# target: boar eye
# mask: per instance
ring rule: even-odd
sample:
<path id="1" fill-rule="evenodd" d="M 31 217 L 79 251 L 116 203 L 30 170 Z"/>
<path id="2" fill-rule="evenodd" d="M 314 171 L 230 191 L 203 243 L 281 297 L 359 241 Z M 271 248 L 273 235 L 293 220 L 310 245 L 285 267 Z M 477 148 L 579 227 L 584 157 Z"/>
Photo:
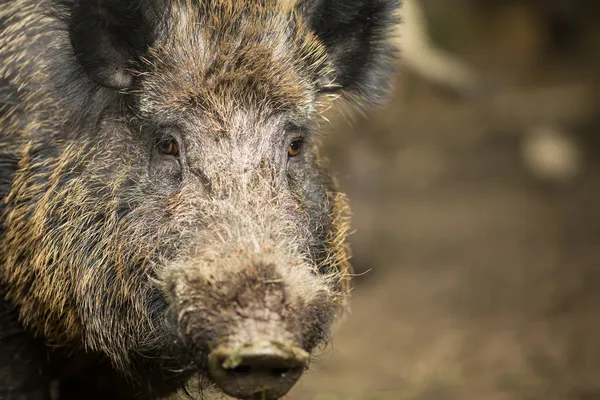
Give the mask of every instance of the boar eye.
<path id="1" fill-rule="evenodd" d="M 158 147 L 161 152 L 166 155 L 177 156 L 179 155 L 179 151 L 177 141 L 173 138 L 169 138 L 163 140 L 159 142 Z"/>
<path id="2" fill-rule="evenodd" d="M 291 142 L 288 147 L 288 157 L 290 158 L 298 156 L 301 152 L 303 144 L 302 140 L 300 139 L 296 139 Z"/>

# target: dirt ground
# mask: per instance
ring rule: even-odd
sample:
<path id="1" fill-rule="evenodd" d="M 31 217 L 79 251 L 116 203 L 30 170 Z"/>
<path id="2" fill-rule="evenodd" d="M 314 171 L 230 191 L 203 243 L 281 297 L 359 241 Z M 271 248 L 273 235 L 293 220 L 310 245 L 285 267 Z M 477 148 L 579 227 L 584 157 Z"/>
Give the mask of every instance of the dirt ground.
<path id="1" fill-rule="evenodd" d="M 353 203 L 357 232 L 353 238 L 358 272 L 371 271 L 355 280 L 351 313 L 306 375 L 288 397 L 293 400 L 515 399 L 600 400 L 600 202 L 600 142 L 595 104 L 585 116 L 567 108 L 578 102 L 577 98 L 542 96 L 549 105 L 523 100 L 525 109 L 514 108 L 499 117 L 492 103 L 456 99 L 403 70 L 393 102 L 383 113 L 357 123 L 353 131 L 333 137 L 329 149 Z M 499 93 L 518 92 L 523 99 L 539 88 L 590 82 L 597 82 L 594 51 L 586 58 L 548 62 L 531 55 L 543 42 L 521 25 L 522 36 L 502 23 L 503 16 L 497 13 L 495 33 L 474 34 L 486 24 L 479 23 L 467 37 L 478 37 L 458 50 L 503 82 Z M 520 151 L 526 131 L 537 122 L 548 123 L 563 110 L 558 122 L 578 144 L 584 165 L 577 178 L 562 183 L 542 181 L 528 171 Z M 512 10 L 510 22 L 532 20 Z M 495 39 L 502 26 L 515 38 Z"/>

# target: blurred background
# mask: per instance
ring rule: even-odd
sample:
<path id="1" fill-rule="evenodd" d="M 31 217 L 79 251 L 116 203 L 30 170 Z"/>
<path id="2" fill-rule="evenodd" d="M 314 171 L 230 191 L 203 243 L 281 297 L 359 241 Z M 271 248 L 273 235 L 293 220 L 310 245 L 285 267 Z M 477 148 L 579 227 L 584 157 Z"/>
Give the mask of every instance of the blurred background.
<path id="1" fill-rule="evenodd" d="M 360 400 L 531 399 L 600 400 L 600 95 L 600 1 L 587 0 L 405 0 L 400 38 L 403 54 L 392 100 L 386 108 L 352 122 L 338 118 L 327 137 L 327 152 L 352 203 L 356 233 L 351 238 L 356 269 L 351 314 L 288 398 L 294 400 Z"/>

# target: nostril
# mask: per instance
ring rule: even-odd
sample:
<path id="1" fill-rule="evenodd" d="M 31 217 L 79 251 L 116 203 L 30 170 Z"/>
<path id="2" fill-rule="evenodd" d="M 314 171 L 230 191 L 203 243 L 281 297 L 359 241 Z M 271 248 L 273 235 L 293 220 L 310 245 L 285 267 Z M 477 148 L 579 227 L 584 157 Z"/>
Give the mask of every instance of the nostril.
<path id="1" fill-rule="evenodd" d="M 279 377 L 284 378 L 289 375 L 294 371 L 294 368 L 271 368 L 271 374 L 276 377 Z"/>
<path id="2" fill-rule="evenodd" d="M 293 374 L 300 372 L 302 368 L 274 367 L 273 368 L 248 365 L 241 365 L 234 368 L 225 369 L 228 376 L 232 378 L 243 378 L 261 374 L 270 375 L 274 378 L 285 378 Z"/>
<path id="3" fill-rule="evenodd" d="M 234 378 L 239 377 L 246 377 L 251 375 L 252 373 L 252 367 L 248 365 L 241 365 L 234 368 L 232 368 L 226 369 L 227 374 Z"/>

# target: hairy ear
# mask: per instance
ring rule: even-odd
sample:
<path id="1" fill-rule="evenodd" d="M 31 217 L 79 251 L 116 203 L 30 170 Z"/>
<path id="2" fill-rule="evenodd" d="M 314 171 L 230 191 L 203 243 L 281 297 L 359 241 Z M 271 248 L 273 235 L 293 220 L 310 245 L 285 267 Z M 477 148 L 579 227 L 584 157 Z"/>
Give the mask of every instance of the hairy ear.
<path id="1" fill-rule="evenodd" d="M 118 89 L 128 88 L 133 84 L 134 76 L 131 71 L 140 56 L 150 44 L 151 34 L 143 9 L 136 1 L 102 0 L 71 0 L 69 5 L 70 13 L 68 24 L 70 37 L 74 52 L 83 69 L 92 81 L 106 87 Z"/>
<path id="2" fill-rule="evenodd" d="M 299 11 L 308 21 L 310 27 L 326 47 L 329 57 L 335 69 L 333 85 L 324 84 L 319 88 L 322 92 L 341 90 L 347 95 L 369 102 L 379 103 L 390 90 L 390 79 L 395 69 L 396 50 L 391 39 L 396 31 L 399 20 L 399 11 L 401 0 L 306 0 L 299 4 Z"/>

